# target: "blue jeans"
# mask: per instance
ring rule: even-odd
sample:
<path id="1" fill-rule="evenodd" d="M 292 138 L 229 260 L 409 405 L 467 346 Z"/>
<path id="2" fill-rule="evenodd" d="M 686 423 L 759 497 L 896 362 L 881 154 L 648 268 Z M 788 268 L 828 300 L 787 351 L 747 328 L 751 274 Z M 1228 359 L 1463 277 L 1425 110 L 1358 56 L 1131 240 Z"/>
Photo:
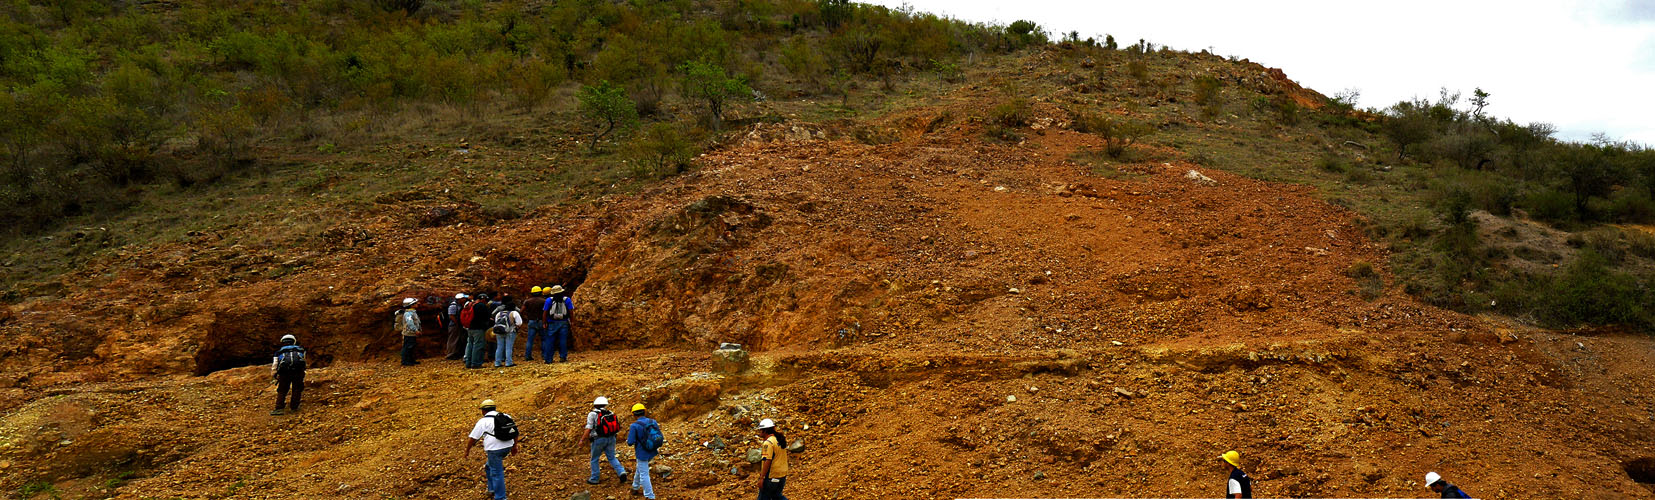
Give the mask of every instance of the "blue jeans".
<path id="1" fill-rule="evenodd" d="M 511 452 L 511 448 L 506 448 L 486 452 L 487 460 L 485 467 L 485 476 L 488 488 L 495 500 L 507 500 L 504 473 L 503 459 Z"/>
<path id="2" fill-rule="evenodd" d="M 486 329 L 469 329 L 468 334 L 465 358 L 465 364 L 467 368 L 476 368 L 481 367 L 484 359 L 485 335 Z"/>
<path id="3" fill-rule="evenodd" d="M 626 472 L 622 464 L 616 456 L 615 445 L 617 439 L 613 436 L 607 437 L 594 437 L 591 442 L 591 453 L 589 482 L 600 481 L 600 455 L 606 456 L 609 463 L 613 468 L 618 476 L 624 476 Z"/>
<path id="4" fill-rule="evenodd" d="M 497 335 L 497 347 L 495 353 L 494 367 L 498 367 L 503 364 L 506 366 L 514 366 L 515 364 L 512 360 L 516 335 L 514 332 L 509 334 Z"/>
<path id="5" fill-rule="evenodd" d="M 644 497 L 649 500 L 654 500 L 655 496 L 652 487 L 649 474 L 649 461 L 645 460 L 636 460 L 634 478 L 631 486 L 633 490 L 637 490 L 641 489 Z"/>
<path id="6" fill-rule="evenodd" d="M 568 320 L 552 320 L 547 323 L 548 331 L 543 342 L 543 356 L 546 362 L 551 362 L 551 353 L 558 352 L 560 361 L 566 361 L 571 344 L 569 325 Z"/>
<path id="7" fill-rule="evenodd" d="M 537 340 L 545 336 L 544 324 L 538 320 L 526 321 L 527 327 L 525 346 L 525 360 L 533 360 L 532 355 L 537 345 Z"/>
<path id="8" fill-rule="evenodd" d="M 786 478 L 770 478 L 765 480 L 760 490 L 759 497 L 760 500 L 787 500 L 783 493 L 783 489 L 786 483 Z"/>

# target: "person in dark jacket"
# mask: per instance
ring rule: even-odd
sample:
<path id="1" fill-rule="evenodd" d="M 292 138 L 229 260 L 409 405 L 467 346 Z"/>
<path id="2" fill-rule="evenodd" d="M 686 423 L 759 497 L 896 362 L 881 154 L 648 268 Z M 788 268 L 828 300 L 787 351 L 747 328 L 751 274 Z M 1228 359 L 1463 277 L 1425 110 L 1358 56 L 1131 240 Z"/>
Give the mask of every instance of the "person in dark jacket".
<path id="1" fill-rule="evenodd" d="M 1251 487 L 1252 480 L 1241 468 L 1241 460 L 1238 452 L 1233 450 L 1224 453 L 1220 457 L 1226 464 L 1230 472 L 1227 482 L 1225 498 L 1239 498 L 1248 499 L 1253 498 Z"/>
<path id="2" fill-rule="evenodd" d="M 544 325 L 544 303 L 546 299 L 544 292 L 549 289 L 534 285 L 531 289 L 529 298 L 525 299 L 519 311 L 526 324 L 525 347 L 524 357 L 525 361 L 532 361 L 534 352 L 538 345 L 537 341 L 545 336 Z"/>
<path id="3" fill-rule="evenodd" d="M 1434 472 L 1427 472 L 1425 479 L 1426 485 L 1433 491 L 1440 494 L 1440 498 L 1449 499 L 1466 499 L 1473 498 L 1458 487 L 1442 479 L 1440 475 Z"/>
<path id="4" fill-rule="evenodd" d="M 543 357 L 546 363 L 552 363 L 552 354 L 555 350 L 559 355 L 559 361 L 566 362 L 572 341 L 572 334 L 570 330 L 570 323 L 573 307 L 572 300 L 565 292 L 561 285 L 554 285 L 548 290 L 543 291 L 549 296 L 543 304 L 546 333 L 543 342 Z"/>
<path id="5" fill-rule="evenodd" d="M 270 415 L 282 415 L 287 393 L 291 390 L 291 402 L 287 407 L 289 412 L 298 412 L 304 383 L 305 359 L 305 349 L 296 345 L 296 337 L 292 335 L 284 335 L 281 339 L 281 346 L 275 354 L 272 364 L 272 375 L 277 384 L 276 406 Z"/>
<path id="6" fill-rule="evenodd" d="M 466 326 L 468 330 L 468 336 L 465 360 L 466 368 L 483 368 L 486 344 L 485 333 L 492 325 L 492 311 L 486 294 L 480 294 L 469 306 L 472 311 L 471 321 Z"/>
<path id="7" fill-rule="evenodd" d="M 459 360 L 464 358 L 465 338 L 465 332 L 467 325 L 461 325 L 459 321 L 461 309 L 465 307 L 464 301 L 467 297 L 463 292 L 455 295 L 454 300 L 447 305 L 446 314 L 444 314 L 445 326 L 448 335 L 445 344 L 445 358 L 449 360 Z"/>

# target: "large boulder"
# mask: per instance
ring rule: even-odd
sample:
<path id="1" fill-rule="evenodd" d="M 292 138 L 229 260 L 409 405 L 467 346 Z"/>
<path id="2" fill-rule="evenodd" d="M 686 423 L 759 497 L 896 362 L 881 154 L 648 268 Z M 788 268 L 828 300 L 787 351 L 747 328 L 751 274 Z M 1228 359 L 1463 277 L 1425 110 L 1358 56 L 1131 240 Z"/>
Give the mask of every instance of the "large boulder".
<path id="1" fill-rule="evenodd" d="M 750 365 L 748 352 L 741 344 L 724 343 L 714 351 L 713 362 L 713 371 L 717 373 L 739 373 L 745 371 Z"/>

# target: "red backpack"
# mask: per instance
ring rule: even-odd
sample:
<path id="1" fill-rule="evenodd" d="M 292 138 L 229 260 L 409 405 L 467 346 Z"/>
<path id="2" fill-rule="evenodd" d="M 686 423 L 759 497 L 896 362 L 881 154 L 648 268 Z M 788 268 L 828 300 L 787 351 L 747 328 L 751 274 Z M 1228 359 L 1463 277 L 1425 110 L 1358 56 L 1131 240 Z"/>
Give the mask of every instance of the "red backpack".
<path id="1" fill-rule="evenodd" d="M 599 409 L 597 421 L 593 431 L 600 437 L 608 437 L 616 435 L 621 428 L 615 414 L 606 409 Z"/>
<path id="2" fill-rule="evenodd" d="M 474 317 L 474 313 L 470 303 L 462 305 L 459 320 L 462 328 L 469 328 Z"/>

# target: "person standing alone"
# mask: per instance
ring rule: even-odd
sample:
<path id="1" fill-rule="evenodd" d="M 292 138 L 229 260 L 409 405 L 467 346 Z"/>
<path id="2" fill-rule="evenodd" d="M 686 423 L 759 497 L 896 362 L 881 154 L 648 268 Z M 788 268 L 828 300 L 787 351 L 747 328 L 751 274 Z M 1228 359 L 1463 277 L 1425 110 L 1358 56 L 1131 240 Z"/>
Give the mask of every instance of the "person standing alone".
<path id="1" fill-rule="evenodd" d="M 272 364 L 272 375 L 277 384 L 277 392 L 276 405 L 271 415 L 283 415 L 284 401 L 289 390 L 293 393 L 288 411 L 295 412 L 299 410 L 304 381 L 304 372 L 306 368 L 305 353 L 304 349 L 296 345 L 296 337 L 292 335 L 284 335 L 280 340 L 281 346 L 275 354 Z"/>
<path id="2" fill-rule="evenodd" d="M 405 298 L 400 309 L 393 314 L 393 324 L 400 333 L 402 341 L 401 358 L 401 365 L 406 366 L 417 365 L 415 350 L 417 346 L 417 337 L 421 330 L 421 326 L 417 311 L 414 306 L 417 304 L 418 300 L 414 298 Z"/>
<path id="3" fill-rule="evenodd" d="M 774 422 L 770 419 L 762 419 L 757 428 L 758 436 L 762 444 L 761 483 L 759 493 L 759 500 L 787 500 L 783 493 L 789 471 L 787 444 L 785 436 L 776 430 Z"/>
<path id="4" fill-rule="evenodd" d="M 1238 452 L 1233 450 L 1224 453 L 1220 456 L 1221 460 L 1226 463 L 1229 470 L 1229 476 L 1227 482 L 1225 498 L 1237 498 L 1248 499 L 1253 498 L 1251 487 L 1252 480 L 1241 468 L 1241 460 Z"/>
<path id="5" fill-rule="evenodd" d="M 587 415 L 585 428 L 581 432 L 580 444 L 590 443 L 590 475 L 586 482 L 595 485 L 600 483 L 600 457 L 605 457 L 622 483 L 628 481 L 628 474 L 617 457 L 615 449 L 616 437 L 620 429 L 618 420 L 614 414 L 607 409 L 608 401 L 606 397 L 600 396 L 593 401 L 593 408 Z"/>
<path id="6" fill-rule="evenodd" d="M 498 412 L 494 400 L 485 400 L 479 405 L 484 414 L 475 424 L 468 437 L 464 455 L 467 459 L 471 450 L 481 440 L 486 457 L 485 477 L 488 490 L 494 500 L 506 500 L 507 496 L 505 482 L 503 461 L 506 456 L 515 454 L 517 441 L 520 435 L 517 425 L 510 415 Z"/>

